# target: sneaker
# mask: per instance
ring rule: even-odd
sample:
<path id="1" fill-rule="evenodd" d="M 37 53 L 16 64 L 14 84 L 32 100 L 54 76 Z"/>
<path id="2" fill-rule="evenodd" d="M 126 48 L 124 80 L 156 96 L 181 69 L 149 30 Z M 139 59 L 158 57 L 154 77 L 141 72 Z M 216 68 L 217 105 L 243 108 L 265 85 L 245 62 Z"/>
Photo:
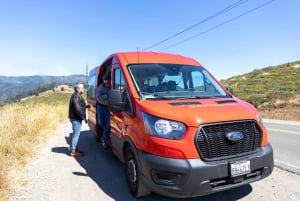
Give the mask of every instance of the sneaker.
<path id="1" fill-rule="evenodd" d="M 69 154 L 74 157 L 78 157 L 83 156 L 83 154 L 77 151 L 74 151 Z"/>
<path id="2" fill-rule="evenodd" d="M 105 149 L 109 147 L 108 146 L 107 143 L 103 141 L 102 143 L 102 147 Z"/>

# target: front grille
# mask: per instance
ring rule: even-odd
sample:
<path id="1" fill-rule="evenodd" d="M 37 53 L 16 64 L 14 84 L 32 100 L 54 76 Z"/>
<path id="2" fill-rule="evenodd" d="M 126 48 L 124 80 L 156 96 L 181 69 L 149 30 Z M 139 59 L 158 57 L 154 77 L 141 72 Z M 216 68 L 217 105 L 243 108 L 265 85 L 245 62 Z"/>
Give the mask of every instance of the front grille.
<path id="1" fill-rule="evenodd" d="M 254 121 L 240 121 L 238 122 L 230 122 L 214 124 L 204 125 L 200 127 L 196 136 L 196 144 L 198 151 L 201 156 L 203 160 L 214 160 L 222 158 L 229 158 L 238 155 L 246 153 L 252 152 L 260 148 L 261 141 L 262 135 L 260 130 Z M 226 139 L 225 135 L 229 132 L 233 132 L 234 131 L 238 131 L 244 134 L 244 138 L 235 143 L 231 142 Z"/>

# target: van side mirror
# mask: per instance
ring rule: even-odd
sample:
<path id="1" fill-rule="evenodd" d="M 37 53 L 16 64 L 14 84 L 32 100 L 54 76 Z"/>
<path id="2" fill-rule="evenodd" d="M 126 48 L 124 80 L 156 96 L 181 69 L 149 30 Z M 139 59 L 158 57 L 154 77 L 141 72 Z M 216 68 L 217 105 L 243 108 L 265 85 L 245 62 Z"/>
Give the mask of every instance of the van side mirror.
<path id="1" fill-rule="evenodd" d="M 121 112 L 123 108 L 123 106 L 122 97 L 119 89 L 111 89 L 113 90 L 109 90 L 108 95 L 108 110 L 112 112 Z"/>
<path id="2" fill-rule="evenodd" d="M 233 88 L 229 87 L 225 88 L 233 95 Z"/>

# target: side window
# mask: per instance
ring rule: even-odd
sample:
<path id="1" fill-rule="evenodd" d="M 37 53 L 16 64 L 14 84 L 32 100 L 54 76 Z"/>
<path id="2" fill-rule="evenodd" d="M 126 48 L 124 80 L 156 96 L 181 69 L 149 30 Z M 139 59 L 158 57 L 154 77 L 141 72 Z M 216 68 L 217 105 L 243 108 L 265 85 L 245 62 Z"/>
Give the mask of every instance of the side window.
<path id="1" fill-rule="evenodd" d="M 215 96 L 226 96 L 226 93 L 218 83 L 210 76 L 208 72 L 204 71 L 206 72 L 203 72 L 203 74 L 205 78 L 205 87 L 207 92 L 214 95 Z"/>
<path id="2" fill-rule="evenodd" d="M 193 83 L 193 88 L 198 91 L 205 91 L 204 84 L 204 79 L 203 74 L 199 71 L 194 71 L 190 73 L 192 74 L 191 75 Z"/>
<path id="3" fill-rule="evenodd" d="M 87 97 L 90 99 L 95 99 L 96 97 L 95 93 L 96 83 L 96 74 L 91 74 L 88 78 L 87 94 Z"/>
<path id="4" fill-rule="evenodd" d="M 119 89 L 120 86 L 125 86 L 125 81 L 122 71 L 121 73 L 121 69 L 117 68 L 116 70 L 115 68 L 114 75 L 114 89 Z"/>
<path id="5" fill-rule="evenodd" d="M 124 112 L 126 113 L 133 114 L 133 110 L 131 101 L 129 92 L 127 86 L 126 82 L 125 81 L 124 76 L 120 68 L 118 68 L 114 70 L 114 79 L 113 88 L 115 89 L 119 89 L 121 93 L 123 101 L 124 108 Z"/>

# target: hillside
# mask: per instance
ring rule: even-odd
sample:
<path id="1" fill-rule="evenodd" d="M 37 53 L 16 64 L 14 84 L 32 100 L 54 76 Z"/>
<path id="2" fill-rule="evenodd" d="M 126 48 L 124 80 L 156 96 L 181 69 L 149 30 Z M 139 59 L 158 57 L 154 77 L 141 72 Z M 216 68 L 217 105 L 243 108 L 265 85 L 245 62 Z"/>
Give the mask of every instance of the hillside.
<path id="1" fill-rule="evenodd" d="M 54 88 L 55 86 L 65 84 L 71 86 L 75 84 L 76 83 L 80 82 L 84 83 L 86 79 L 85 75 L 81 75 L 59 76 L 46 76 L 36 75 L 34 76 L 0 76 L 0 104 L 7 102 L 9 100 L 14 98 L 19 95 L 21 98 L 26 96 L 20 96 L 22 93 L 26 93 L 23 95 L 33 95 L 29 93 L 32 93 L 42 91 L 44 87 L 47 91 L 50 88 Z"/>
<path id="2" fill-rule="evenodd" d="M 272 66 L 260 69 L 257 69 L 249 73 L 232 77 L 221 81 L 226 87 L 231 87 L 234 91 L 234 95 L 253 104 L 262 113 L 264 118 L 292 120 L 300 121 L 300 61 L 296 61 L 276 66 Z M 51 89 L 63 84 L 71 86 L 78 82 L 85 82 L 86 78 L 84 75 L 72 75 L 68 76 L 13 76 L 15 77 L 0 76 L 0 104 L 5 103 L 6 101 L 15 97 L 19 100 L 23 98 L 23 97 L 35 95 L 34 93 L 44 91 L 41 89 Z"/>
<path id="3" fill-rule="evenodd" d="M 224 86 L 233 88 L 234 92 L 234 95 L 251 103 L 257 107 L 262 112 L 266 118 L 273 118 L 295 120 L 300 121 L 300 61 L 297 61 L 276 66 L 272 66 L 257 70 L 251 72 L 243 75 L 235 76 L 225 80 L 221 80 Z"/>

